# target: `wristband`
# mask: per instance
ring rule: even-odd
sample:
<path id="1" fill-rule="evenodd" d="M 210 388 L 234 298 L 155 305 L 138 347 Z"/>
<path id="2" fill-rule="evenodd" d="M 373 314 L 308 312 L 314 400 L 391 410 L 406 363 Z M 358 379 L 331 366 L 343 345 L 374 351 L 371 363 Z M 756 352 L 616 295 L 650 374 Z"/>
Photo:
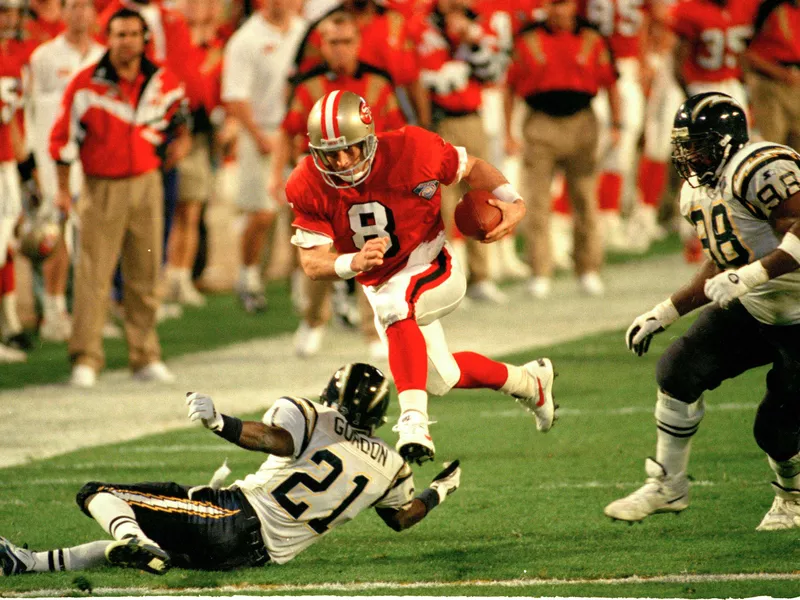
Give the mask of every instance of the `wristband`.
<path id="1" fill-rule="evenodd" d="M 20 176 L 21 181 L 24 183 L 30 180 L 33 176 L 33 171 L 35 170 L 36 166 L 34 155 L 33 153 L 30 153 L 26 159 L 17 165 L 18 172 Z"/>
<path id="2" fill-rule="evenodd" d="M 212 430 L 215 434 L 232 443 L 237 444 L 239 442 L 243 428 L 243 423 L 240 419 L 226 415 L 221 414 L 223 425 L 219 430 Z"/>
<path id="3" fill-rule="evenodd" d="M 512 187 L 510 183 L 506 183 L 492 190 L 492 194 L 501 201 L 508 203 L 513 203 L 517 200 L 522 200 L 522 196 Z"/>
<path id="4" fill-rule="evenodd" d="M 438 506 L 440 502 L 440 498 L 439 493 L 435 490 L 429 487 L 422 491 L 416 498 L 423 502 L 426 507 L 428 513 Z"/>
<path id="5" fill-rule="evenodd" d="M 679 319 L 680 315 L 672 302 L 671 298 L 668 299 L 657 305 L 653 308 L 653 313 L 656 318 L 665 327 L 673 323 Z"/>
<path id="6" fill-rule="evenodd" d="M 337 275 L 342 279 L 350 279 L 356 276 L 357 272 L 352 269 L 351 264 L 353 259 L 356 255 L 356 253 L 340 254 L 335 260 L 334 265 L 334 269 Z"/>
<path id="7" fill-rule="evenodd" d="M 747 288 L 751 289 L 769 281 L 770 277 L 760 259 L 737 270 L 736 273 L 739 277 L 741 281 Z"/>
<path id="8" fill-rule="evenodd" d="M 796 262 L 800 263 L 800 238 L 791 232 L 787 232 L 784 236 L 778 248 L 791 256 Z"/>

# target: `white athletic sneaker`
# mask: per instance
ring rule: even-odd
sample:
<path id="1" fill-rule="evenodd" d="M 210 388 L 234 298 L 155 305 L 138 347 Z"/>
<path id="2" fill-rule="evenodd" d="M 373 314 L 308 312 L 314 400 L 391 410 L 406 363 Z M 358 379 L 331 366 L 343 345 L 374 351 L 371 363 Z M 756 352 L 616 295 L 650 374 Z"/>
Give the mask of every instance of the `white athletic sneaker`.
<path id="1" fill-rule="evenodd" d="M 22 363 L 27 361 L 27 355 L 24 351 L 13 348 L 2 343 L 0 343 L 0 364 L 5 363 Z"/>
<path id="2" fill-rule="evenodd" d="M 47 341 L 60 342 L 66 341 L 70 338 L 72 330 L 72 322 L 69 314 L 65 312 L 55 315 L 51 315 L 43 319 L 39 331 L 40 338 Z"/>
<path id="3" fill-rule="evenodd" d="M 302 358 L 306 358 L 318 354 L 321 349 L 322 341 L 325 331 L 325 325 L 320 325 L 316 327 L 310 327 L 306 321 L 301 321 L 299 326 L 294 335 L 294 346 L 296 355 Z"/>
<path id="4" fill-rule="evenodd" d="M 174 303 L 160 303 L 156 312 L 156 319 L 159 324 L 167 320 L 181 318 L 183 315 L 183 310 L 180 304 Z"/>
<path id="5" fill-rule="evenodd" d="M 536 299 L 544 299 L 549 296 L 552 288 L 552 283 L 550 277 L 535 276 L 530 279 L 526 289 L 531 296 Z"/>
<path id="6" fill-rule="evenodd" d="M 97 372 L 91 366 L 80 364 L 76 364 L 72 370 L 69 385 L 73 387 L 86 388 L 91 388 L 96 384 L 97 378 Z"/>
<path id="7" fill-rule="evenodd" d="M 139 369 L 132 374 L 132 378 L 137 381 L 146 382 L 171 383 L 175 382 L 175 377 L 163 362 L 159 361 L 155 361 Z"/>
<path id="8" fill-rule="evenodd" d="M 7 576 L 18 575 L 29 572 L 33 569 L 34 563 L 33 553 L 27 549 L 16 546 L 4 537 L 0 536 L 0 576 Z"/>
<path id="9" fill-rule="evenodd" d="M 772 506 L 755 530 L 760 531 L 770 531 L 794 528 L 800 525 L 795 519 L 800 519 L 800 490 L 787 489 L 774 482 L 772 484 L 775 489 L 775 497 Z"/>
<path id="10" fill-rule="evenodd" d="M 593 297 L 599 297 L 604 295 L 605 288 L 602 280 L 597 272 L 588 272 L 578 277 L 578 281 L 581 292 L 585 295 Z"/>
<path id="11" fill-rule="evenodd" d="M 406 461 L 421 464 L 429 460 L 433 460 L 435 453 L 435 448 L 428 427 L 429 423 L 427 415 L 415 410 L 410 410 L 401 414 L 397 424 L 393 427 L 392 431 L 399 433 L 399 438 L 395 448 Z"/>
<path id="12" fill-rule="evenodd" d="M 182 280 L 178 282 L 177 298 L 178 304 L 196 307 L 202 307 L 206 305 L 206 299 L 204 295 L 200 293 L 191 281 Z"/>
<path id="13" fill-rule="evenodd" d="M 388 347 L 383 341 L 379 340 L 374 340 L 369 343 L 368 348 L 368 352 L 371 359 L 376 360 L 388 360 Z"/>
<path id="14" fill-rule="evenodd" d="M 469 285 L 466 293 L 468 297 L 477 301 L 498 304 L 506 304 L 508 299 L 505 293 L 499 289 L 495 283 L 489 280 L 484 280 Z"/>
<path id="15" fill-rule="evenodd" d="M 164 550 L 154 543 L 141 540 L 133 535 L 110 544 L 105 551 L 106 560 L 114 566 L 138 569 L 157 575 L 164 575 L 171 567 L 169 555 Z"/>
<path id="16" fill-rule="evenodd" d="M 526 397 L 515 396 L 516 400 L 528 410 L 533 413 L 536 421 L 537 429 L 542 432 L 550 431 L 555 419 L 555 407 L 552 389 L 555 376 L 552 363 L 549 358 L 540 358 L 525 364 L 522 368 L 531 376 L 531 388 L 536 393 Z"/>
<path id="17" fill-rule="evenodd" d="M 687 508 L 689 501 L 689 483 L 685 474 L 669 475 L 661 464 L 651 458 L 647 458 L 645 464 L 646 472 L 648 476 L 644 485 L 626 497 L 616 500 L 605 507 L 604 514 L 612 519 L 633 522 L 638 522 L 652 514 L 671 512 L 677 513 Z"/>

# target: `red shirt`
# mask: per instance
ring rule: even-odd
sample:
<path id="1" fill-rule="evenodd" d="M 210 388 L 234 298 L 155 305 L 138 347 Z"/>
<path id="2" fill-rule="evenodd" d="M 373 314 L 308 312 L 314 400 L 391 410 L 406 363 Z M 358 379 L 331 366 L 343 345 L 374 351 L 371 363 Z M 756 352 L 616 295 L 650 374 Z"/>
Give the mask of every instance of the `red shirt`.
<path id="1" fill-rule="evenodd" d="M 405 20 L 400 12 L 378 7 L 378 13 L 369 19 L 355 18 L 361 34 L 359 59 L 389 73 L 395 84 L 400 87 L 407 86 L 418 78 L 418 70 L 414 51 L 407 36 Z M 295 72 L 300 73 L 308 71 L 322 63 L 323 59 L 320 51 L 321 39 L 317 26 L 328 15 L 325 15 L 310 26 L 309 30 L 298 51 L 295 63 Z M 337 6 L 328 13 L 338 10 L 342 10 L 342 6 Z"/>
<path id="2" fill-rule="evenodd" d="M 508 84 L 515 94 L 524 98 L 546 92 L 567 91 L 584 93 L 594 96 L 601 87 L 608 87 L 616 81 L 617 75 L 607 42 L 594 28 L 579 19 L 573 31 L 554 32 L 544 23 L 532 25 L 524 29 L 515 41 L 514 53 L 508 75 Z"/>
<path id="3" fill-rule="evenodd" d="M 755 20 L 753 37 L 749 49 L 760 57 L 777 63 L 800 64 L 800 2 L 789 0 L 766 0 L 759 6 Z"/>
<path id="4" fill-rule="evenodd" d="M 649 6 L 646 0 L 580 0 L 578 14 L 597 27 L 601 34 L 608 38 L 614 57 L 621 58 L 639 57 L 641 53 L 641 38 L 644 31 L 645 16 L 649 10 Z"/>
<path id="5" fill-rule="evenodd" d="M 716 82 L 731 79 L 740 79 L 742 75 L 739 59 L 739 54 L 744 51 L 747 41 L 752 34 L 752 25 L 754 13 L 754 4 L 749 0 L 731 0 L 724 5 L 720 5 L 710 0 L 685 0 L 674 5 L 670 10 L 669 17 L 671 29 L 691 46 L 689 54 L 681 69 L 687 83 L 700 82 Z"/>
<path id="6" fill-rule="evenodd" d="M 433 105 L 446 113 L 455 115 L 473 113 L 479 109 L 482 99 L 482 90 L 486 83 L 497 81 L 505 67 L 505 61 L 498 47 L 498 39 L 485 17 L 489 13 L 469 15 L 475 27 L 480 28 L 482 35 L 480 44 L 475 45 L 449 37 L 445 31 L 444 17 L 435 10 L 427 14 L 416 15 L 409 23 L 409 35 L 416 49 L 422 84 L 429 89 Z"/>
<path id="7" fill-rule="evenodd" d="M 377 133 L 399 128 L 406 124 L 397 100 L 391 80 L 386 73 L 361 62 L 353 77 L 337 77 L 324 66 L 320 66 L 296 79 L 287 113 L 281 126 L 290 136 L 302 135 L 304 139 L 304 150 L 307 145 L 307 119 L 315 102 L 327 93 L 338 89 L 353 92 L 365 99 L 370 108 L 375 121 L 375 128 Z"/>
<path id="8" fill-rule="evenodd" d="M 28 20 L 25 24 L 25 31 L 28 38 L 32 40 L 38 45 L 53 39 L 66 29 L 66 25 L 62 20 L 48 21 L 40 17 Z"/>
<path id="9" fill-rule="evenodd" d="M 382 265 L 368 272 L 359 274 L 356 279 L 365 286 L 383 283 L 407 264 L 410 254 L 423 243 L 434 240 L 444 229 L 440 211 L 441 185 L 453 184 L 458 176 L 460 164 L 457 149 L 434 133 L 414 126 L 409 126 L 380 135 L 372 170 L 364 182 L 352 188 L 338 189 L 326 184 L 310 156 L 306 156 L 293 171 L 286 185 L 286 196 L 295 213 L 294 227 L 324 235 L 332 239 L 338 253 L 357 252 L 367 239 L 378 236 L 389 237 L 391 242 Z"/>
<path id="10" fill-rule="evenodd" d="M 20 135 L 24 137 L 24 125 L 21 111 L 23 96 L 23 70 L 29 61 L 31 55 L 37 44 L 30 40 L 19 40 L 11 39 L 0 42 L 0 162 L 15 160 L 15 155 L 12 142 L 9 124 L 12 118 L 17 118 Z"/>
<path id="11" fill-rule="evenodd" d="M 50 152 L 53 159 L 62 164 L 68 164 L 76 158 L 77 145 L 83 170 L 89 176 L 111 178 L 133 177 L 158 168 L 161 162 L 158 150 L 166 141 L 172 129 L 183 121 L 185 98 L 182 86 L 173 74 L 146 59 L 142 61 L 141 73 L 133 83 L 120 80 L 106 54 L 96 65 L 91 65 L 74 76 L 64 93 L 60 112 L 52 129 L 50 139 Z"/>

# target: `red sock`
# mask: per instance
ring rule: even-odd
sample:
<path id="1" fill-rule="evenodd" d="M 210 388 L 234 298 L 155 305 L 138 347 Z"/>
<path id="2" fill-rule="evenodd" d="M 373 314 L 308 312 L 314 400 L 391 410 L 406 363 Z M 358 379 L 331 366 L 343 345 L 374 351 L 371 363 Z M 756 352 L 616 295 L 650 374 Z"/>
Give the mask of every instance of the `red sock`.
<path id="1" fill-rule="evenodd" d="M 667 172 L 667 163 L 653 160 L 643 155 L 640 159 L 638 177 L 638 187 L 644 204 L 648 206 L 658 207 L 662 198 L 666 184 Z"/>
<path id="2" fill-rule="evenodd" d="M 498 390 L 505 384 L 508 378 L 508 369 L 505 365 L 473 352 L 458 352 L 453 355 L 461 371 L 461 376 L 455 387 L 468 389 L 477 388 L 486 388 Z"/>
<path id="3" fill-rule="evenodd" d="M 553 212 L 560 214 L 567 215 L 571 215 L 571 206 L 566 183 L 562 187 L 561 191 L 553 200 Z"/>
<path id="4" fill-rule="evenodd" d="M 14 291 L 15 291 L 15 273 L 13 255 L 9 250 L 5 265 L 0 268 L 0 295 L 5 295 Z"/>
<path id="5" fill-rule="evenodd" d="M 388 327 L 386 331 L 388 344 L 389 363 L 398 393 L 407 390 L 425 390 L 427 381 L 427 352 L 425 340 L 419 327 L 415 320 L 409 318 L 395 323 Z"/>
<path id="6" fill-rule="evenodd" d="M 611 210 L 619 212 L 622 186 L 622 178 L 619 173 L 611 172 L 603 172 L 600 177 L 598 188 L 598 201 L 600 210 Z"/>

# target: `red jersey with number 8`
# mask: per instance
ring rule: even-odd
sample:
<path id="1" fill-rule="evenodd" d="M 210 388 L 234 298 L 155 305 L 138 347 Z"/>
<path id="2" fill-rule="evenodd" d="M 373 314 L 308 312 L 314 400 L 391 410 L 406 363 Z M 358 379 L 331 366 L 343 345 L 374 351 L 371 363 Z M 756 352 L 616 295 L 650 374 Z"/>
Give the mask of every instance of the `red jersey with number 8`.
<path id="1" fill-rule="evenodd" d="M 441 185 L 449 185 L 457 181 L 465 155 L 437 135 L 419 127 L 408 126 L 394 131 L 378 134 L 378 145 L 371 172 L 363 182 L 352 188 L 336 189 L 325 182 L 310 156 L 305 157 L 294 170 L 286 185 L 286 196 L 295 213 L 293 227 L 329 237 L 338 253 L 356 253 L 369 239 L 387 236 L 390 240 L 382 265 L 357 276 L 356 280 L 365 285 L 378 285 L 406 266 L 413 251 L 424 244 L 434 242 L 444 230 L 440 209 Z"/>

